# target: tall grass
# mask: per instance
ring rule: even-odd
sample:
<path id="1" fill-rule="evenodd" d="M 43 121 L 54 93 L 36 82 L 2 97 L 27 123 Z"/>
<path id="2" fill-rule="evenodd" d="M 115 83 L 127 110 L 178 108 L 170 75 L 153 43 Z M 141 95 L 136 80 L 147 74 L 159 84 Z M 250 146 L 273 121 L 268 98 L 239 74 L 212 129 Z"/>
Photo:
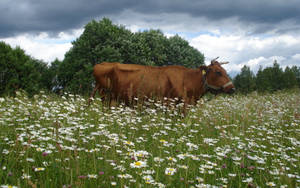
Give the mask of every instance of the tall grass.
<path id="1" fill-rule="evenodd" d="M 116 107 L 108 108 L 97 98 L 93 101 L 92 106 L 86 108 L 87 100 L 79 96 L 67 95 L 60 97 L 42 94 L 29 98 L 21 92 L 14 97 L 0 98 L 0 187 L 154 187 L 300 187 L 300 94 L 299 90 L 262 95 L 255 93 L 245 96 L 241 95 L 229 96 L 205 97 L 198 101 L 197 106 L 191 106 L 188 113 L 183 117 L 179 111 L 181 104 L 171 100 L 168 107 L 163 105 L 164 101 L 149 101 L 134 108 L 127 107 L 122 104 Z"/>

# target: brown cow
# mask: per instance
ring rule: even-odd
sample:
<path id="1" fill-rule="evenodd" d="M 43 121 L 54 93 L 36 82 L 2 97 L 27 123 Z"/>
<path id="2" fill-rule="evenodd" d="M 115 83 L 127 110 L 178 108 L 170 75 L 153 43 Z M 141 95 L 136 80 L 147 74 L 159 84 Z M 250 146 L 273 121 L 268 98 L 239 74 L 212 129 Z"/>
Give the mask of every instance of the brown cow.
<path id="1" fill-rule="evenodd" d="M 191 69 L 180 66 L 172 66 L 156 67 L 131 64 L 109 63 L 105 62 L 95 65 L 93 74 L 96 80 L 96 84 L 89 101 L 93 98 L 98 89 L 100 96 L 103 96 L 108 91 L 110 98 L 114 100 L 119 99 L 127 103 L 135 97 L 139 98 L 148 97 L 162 97 L 183 99 L 188 104 L 192 104 L 208 91 L 210 89 L 227 93 L 233 93 L 235 89 L 226 72 L 221 66 L 221 64 L 214 59 L 209 66 L 201 66 L 196 69 Z"/>

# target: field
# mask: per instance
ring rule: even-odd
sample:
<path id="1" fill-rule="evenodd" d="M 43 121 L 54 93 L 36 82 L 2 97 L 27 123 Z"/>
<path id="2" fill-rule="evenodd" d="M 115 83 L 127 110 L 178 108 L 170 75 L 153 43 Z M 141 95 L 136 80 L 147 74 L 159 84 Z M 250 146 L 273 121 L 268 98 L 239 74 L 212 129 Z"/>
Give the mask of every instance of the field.
<path id="1" fill-rule="evenodd" d="M 143 105 L 138 105 L 132 108 L 121 105 L 108 109 L 97 97 L 89 108 L 86 107 L 87 99 L 80 96 L 66 95 L 60 97 L 41 93 L 29 99 L 24 93 L 17 93 L 16 97 L 0 98 L 0 187 L 144 187 L 300 187 L 300 90 L 295 90 L 268 94 L 251 93 L 247 96 L 239 95 L 228 96 L 224 95 L 216 96 L 208 95 L 202 98 L 196 106 L 190 107 L 189 113 L 183 116 L 179 110 L 182 105 L 174 100 L 169 100 L 169 107 L 164 106 L 163 102 L 150 100 Z"/>

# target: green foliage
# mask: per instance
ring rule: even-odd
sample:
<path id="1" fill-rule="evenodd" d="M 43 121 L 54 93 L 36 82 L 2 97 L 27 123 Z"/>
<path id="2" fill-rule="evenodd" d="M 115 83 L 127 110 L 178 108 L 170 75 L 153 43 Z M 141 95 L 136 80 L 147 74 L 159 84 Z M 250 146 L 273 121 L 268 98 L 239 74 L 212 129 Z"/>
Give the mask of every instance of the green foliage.
<path id="1" fill-rule="evenodd" d="M 254 74 L 250 69 L 250 67 L 245 66 L 241 69 L 241 73 L 237 75 L 234 79 L 234 83 L 235 87 L 239 89 L 240 92 L 244 93 L 248 93 L 254 91 L 256 86 L 255 83 L 255 78 Z"/>
<path id="2" fill-rule="evenodd" d="M 204 60 L 204 55 L 194 48 L 190 46 L 189 46 L 188 42 L 183 39 L 180 36 L 176 35 L 174 36 L 169 38 L 169 44 L 167 52 L 168 52 L 168 56 L 167 54 L 168 59 L 167 61 L 171 64 L 182 65 L 186 67 L 195 68 L 196 68 L 203 64 Z"/>
<path id="3" fill-rule="evenodd" d="M 92 67 L 96 64 L 104 61 L 109 62 L 116 62 L 136 64 L 159 66 L 174 64 L 190 67 L 197 67 L 204 63 L 204 56 L 194 48 L 189 46 L 188 42 L 176 35 L 176 36 L 168 38 L 159 30 L 148 30 L 141 32 L 133 33 L 122 26 L 114 25 L 109 19 L 105 18 L 99 21 L 93 20 L 86 25 L 83 34 L 73 42 L 73 47 L 66 53 L 64 61 L 59 65 L 57 77 L 58 83 L 64 90 L 73 92 L 74 93 L 86 94 L 91 89 L 93 81 L 92 72 Z"/>
<path id="4" fill-rule="evenodd" d="M 47 83 L 49 82 L 49 78 L 47 74 L 48 68 L 46 64 L 41 61 L 33 59 L 25 54 L 24 50 L 18 47 L 13 49 L 8 45 L 3 42 L 0 42 L 0 95 L 8 94 L 9 95 L 13 95 L 16 90 L 25 90 L 30 95 L 38 92 L 42 89 L 49 89 L 51 86 Z"/>
<path id="5" fill-rule="evenodd" d="M 296 81 L 296 85 L 297 85 L 299 89 L 300 87 L 300 67 L 294 66 L 291 68 L 291 73 L 292 71 L 295 76 Z M 293 77 L 292 80 L 294 79 Z"/>
<path id="6" fill-rule="evenodd" d="M 124 63 L 129 63 L 146 65 L 159 66 L 165 65 L 167 61 L 167 45 L 168 41 L 167 39 L 160 30 L 150 30 L 148 31 L 138 32 L 134 34 L 133 34 L 131 43 L 132 47 L 130 53 L 130 59 L 126 62 Z"/>
<path id="7" fill-rule="evenodd" d="M 300 68 L 293 66 L 292 68 L 286 67 L 284 71 L 280 68 L 279 64 L 275 61 L 272 67 L 268 67 L 264 69 L 261 66 L 255 76 L 249 67 L 245 66 L 242 68 L 241 73 L 236 76 L 233 80 L 236 88 L 243 93 L 248 93 L 252 91 L 256 90 L 260 92 L 272 92 L 285 89 L 291 89 L 300 86 Z"/>

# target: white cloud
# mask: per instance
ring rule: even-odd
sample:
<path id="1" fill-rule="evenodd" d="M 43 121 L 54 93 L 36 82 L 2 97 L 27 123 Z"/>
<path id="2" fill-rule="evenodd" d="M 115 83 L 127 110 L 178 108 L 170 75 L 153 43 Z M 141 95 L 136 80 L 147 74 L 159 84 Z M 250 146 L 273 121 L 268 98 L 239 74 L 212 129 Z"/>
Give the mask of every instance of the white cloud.
<path id="1" fill-rule="evenodd" d="M 72 46 L 71 42 L 77 38 L 84 31 L 81 29 L 77 30 L 75 30 L 71 33 L 67 33 L 63 32 L 59 33 L 57 37 L 51 37 L 46 33 L 41 33 L 38 35 L 32 35 L 26 34 L 11 38 L 7 38 L 1 39 L 3 41 L 9 44 L 13 47 L 19 46 L 20 47 L 24 50 L 26 54 L 49 63 L 58 58 L 59 60 L 63 60 L 64 56 L 64 55 Z"/>
<path id="2" fill-rule="evenodd" d="M 300 61 L 300 54 L 296 54 L 292 56 L 293 59 L 299 61 Z"/>
<path id="3" fill-rule="evenodd" d="M 202 52 L 203 52 L 206 57 L 206 64 L 208 64 L 210 60 L 220 55 L 220 60 L 228 61 L 231 63 L 223 67 L 229 72 L 239 72 L 241 68 L 245 65 L 249 66 L 255 73 L 258 70 L 259 66 L 263 66 L 264 68 L 268 66 L 272 66 L 275 59 L 284 69 L 287 66 L 294 66 L 292 65 L 300 66 L 300 37 L 289 35 L 261 36 L 249 36 L 234 34 L 230 35 L 222 34 L 218 35 L 213 35 L 203 34 L 191 39 L 190 44 Z"/>

